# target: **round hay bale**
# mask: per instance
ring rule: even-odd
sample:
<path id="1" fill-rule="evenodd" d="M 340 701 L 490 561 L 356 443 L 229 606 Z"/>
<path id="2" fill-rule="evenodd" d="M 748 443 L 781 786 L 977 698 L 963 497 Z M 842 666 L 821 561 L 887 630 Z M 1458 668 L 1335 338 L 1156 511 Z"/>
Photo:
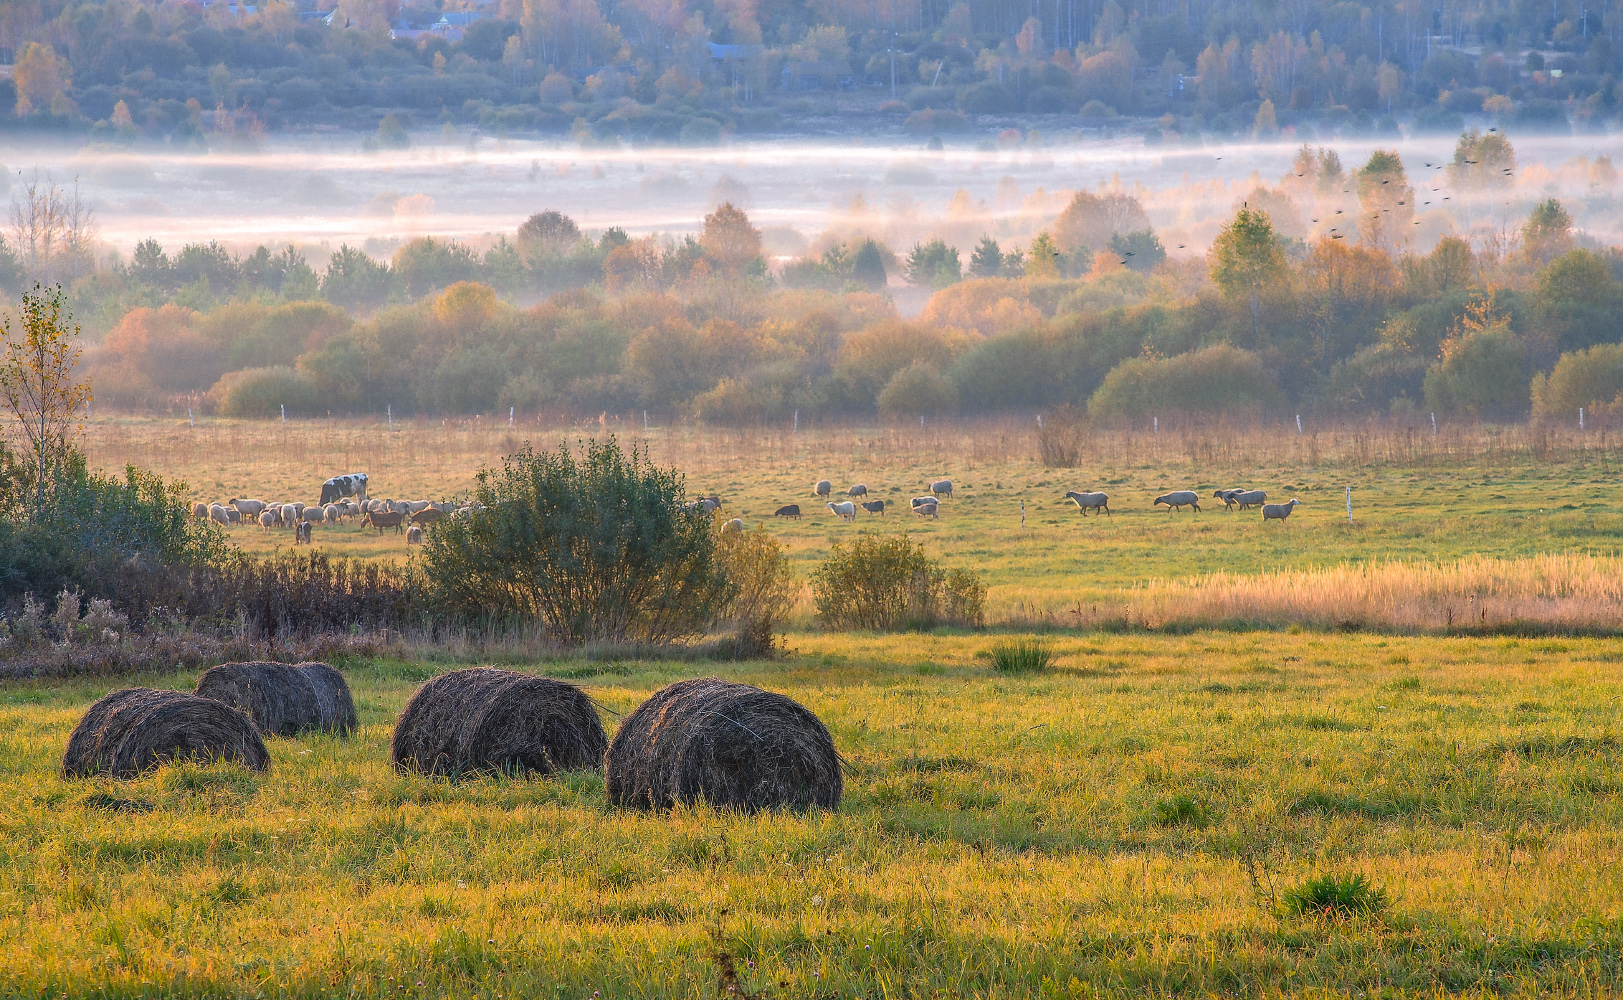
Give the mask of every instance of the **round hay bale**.
<path id="1" fill-rule="evenodd" d="M 346 735 L 353 732 L 359 725 L 352 695 L 342 674 L 328 664 L 317 662 L 305 662 L 296 665 L 293 669 L 304 677 L 314 690 L 320 710 L 320 728 L 327 732 Z"/>
<path id="2" fill-rule="evenodd" d="M 63 762 L 64 776 L 107 774 L 119 778 L 133 777 L 177 758 L 194 758 L 206 763 L 228 760 L 237 761 L 257 772 L 267 769 L 269 755 L 253 723 L 245 715 L 217 701 L 182 692 L 135 688 L 113 692 L 91 706 L 70 738 Z"/>
<path id="3" fill-rule="evenodd" d="M 291 737 L 306 729 L 322 729 L 323 716 L 320 699 L 310 680 L 290 665 L 272 662 L 251 661 L 222 664 L 211 668 L 200 675 L 195 694 L 223 703 L 249 716 L 264 735 Z"/>
<path id="4" fill-rule="evenodd" d="M 392 761 L 398 770 L 454 776 L 498 771 L 548 773 L 596 767 L 602 762 L 607 739 L 592 701 L 575 686 L 556 680 L 488 667 L 457 670 L 426 682 L 412 696 L 397 722 L 391 748 Z"/>
<path id="5" fill-rule="evenodd" d="M 703 800 L 716 807 L 752 811 L 774 808 L 837 807 L 843 791 L 840 757 L 825 726 L 813 713 L 786 696 L 713 677 L 678 682 L 657 692 L 623 721 L 607 753 L 606 772 L 608 799 L 616 805 L 660 809 Z"/>

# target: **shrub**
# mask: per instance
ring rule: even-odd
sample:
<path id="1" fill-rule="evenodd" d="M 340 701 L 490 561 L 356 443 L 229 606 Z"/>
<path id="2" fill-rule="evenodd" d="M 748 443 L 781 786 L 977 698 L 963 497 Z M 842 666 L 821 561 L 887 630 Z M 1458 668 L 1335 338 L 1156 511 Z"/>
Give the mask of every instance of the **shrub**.
<path id="1" fill-rule="evenodd" d="M 1043 417 L 1036 434 L 1039 457 L 1046 468 L 1076 468 L 1080 462 L 1082 426 L 1082 415 L 1068 405 L 1054 408 Z"/>
<path id="2" fill-rule="evenodd" d="M 1450 338 L 1442 345 L 1442 359 L 1428 371 L 1424 381 L 1424 394 L 1428 405 L 1437 411 L 1485 419 L 1507 419 L 1519 417 L 1527 412 L 1530 400 L 1530 378 L 1521 343 L 1506 323 L 1500 322 Z"/>
<path id="3" fill-rule="evenodd" d="M 278 417 L 285 405 L 287 413 L 302 415 L 321 412 L 321 396 L 314 383 L 301 372 L 285 365 L 261 368 L 250 368 L 225 374 L 208 392 L 207 401 L 216 414 L 231 417 L 267 418 Z"/>
<path id="4" fill-rule="evenodd" d="M 991 650 L 993 668 L 999 672 L 1010 673 L 1041 672 L 1051 668 L 1054 659 L 1053 652 L 1044 644 L 1031 638 L 1001 642 Z"/>
<path id="5" fill-rule="evenodd" d="M 767 656 L 772 653 L 776 644 L 775 634 L 793 606 L 796 589 L 786 556 L 779 542 L 762 528 L 746 533 L 722 533 L 717 544 L 717 557 L 727 576 L 730 595 L 720 617 L 733 631 L 732 654 L 739 659 Z"/>
<path id="6" fill-rule="evenodd" d="M 1157 802 L 1154 809 L 1155 821 L 1160 826 L 1181 826 L 1204 827 L 1210 820 L 1204 807 L 1189 795 L 1179 795 L 1172 798 Z"/>
<path id="7" fill-rule="evenodd" d="M 881 413 L 890 416 L 916 415 L 941 412 L 955 408 L 957 401 L 957 391 L 952 381 L 927 362 L 915 361 L 892 376 L 875 400 Z"/>
<path id="8" fill-rule="evenodd" d="M 1533 417 L 1538 421 L 1563 422 L 1575 421 L 1578 409 L 1585 406 L 1593 414 L 1603 410 L 1609 412 L 1616 410 L 1619 398 L 1623 393 L 1623 344 L 1601 344 L 1590 348 L 1562 355 L 1547 378 L 1535 374 L 1531 387 Z"/>
<path id="9" fill-rule="evenodd" d="M 1110 371 L 1088 402 L 1088 414 L 1095 419 L 1141 419 L 1156 415 L 1199 413 L 1212 414 L 1258 412 L 1278 405 L 1283 396 L 1260 356 L 1224 343 L 1165 359 L 1131 358 Z"/>
<path id="10" fill-rule="evenodd" d="M 468 517 L 442 521 L 423 549 L 423 566 L 436 602 L 447 614 L 467 620 L 501 624 L 535 617 L 557 641 L 666 642 L 702 633 L 724 606 L 728 590 L 709 517 L 686 509 L 683 480 L 676 471 L 657 469 L 639 447 L 625 453 L 612 436 L 607 441 L 587 440 L 578 455 L 562 444 L 556 452 L 535 453 L 528 446 L 506 459 L 501 470 L 486 468 L 477 473 L 474 500 L 487 508 Z"/>
<path id="11" fill-rule="evenodd" d="M 1314 914 L 1335 918 L 1370 915 L 1385 909 L 1388 904 L 1387 895 L 1365 875 L 1356 873 L 1344 876 L 1328 875 L 1315 876 L 1283 892 L 1281 901 L 1288 912 L 1299 915 Z"/>
<path id="12" fill-rule="evenodd" d="M 985 586 L 974 573 L 960 570 L 949 572 L 926 556 L 923 549 L 906 535 L 882 537 L 863 532 L 851 543 L 835 542 L 829 557 L 815 573 L 812 586 L 818 614 L 825 627 L 887 630 L 902 627 L 925 628 L 942 623 L 977 628 L 984 623 Z"/>

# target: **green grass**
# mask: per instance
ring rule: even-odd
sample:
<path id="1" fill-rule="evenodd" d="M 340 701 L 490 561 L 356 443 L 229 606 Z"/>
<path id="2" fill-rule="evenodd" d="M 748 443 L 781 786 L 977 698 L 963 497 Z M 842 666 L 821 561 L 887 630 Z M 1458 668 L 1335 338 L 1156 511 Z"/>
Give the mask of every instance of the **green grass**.
<path id="1" fill-rule="evenodd" d="M 56 771 L 70 728 L 108 682 L 6 682 L 0 701 L 0 994 L 29 996 L 710 997 L 736 991 L 775 996 L 1042 996 L 1319 993 L 1569 995 L 1623 989 L 1623 806 L 1620 641 L 1412 638 L 1278 633 L 1045 637 L 1056 664 L 1044 673 L 1000 674 L 983 657 L 985 637 L 948 633 L 870 637 L 792 634 L 784 661 L 733 665 L 565 660 L 535 668 L 575 677 L 604 708 L 607 725 L 668 681 L 711 672 L 791 694 L 823 717 L 850 766 L 838 812 L 740 816 L 693 809 L 651 816 L 608 808 L 597 773 L 546 781 L 490 777 L 452 783 L 395 775 L 386 764 L 392 718 L 432 665 L 383 661 L 349 665 L 363 727 L 353 739 L 273 739 L 268 773 L 177 765 L 132 782 L 61 780 Z M 1325 898 L 1375 899 L 1386 901 L 1351 919 L 1326 914 Z M 137 682 L 186 688 L 195 676 L 160 673 Z"/>
<path id="2" fill-rule="evenodd" d="M 1053 656 L 1046 643 L 1033 639 L 1014 639 L 1001 642 L 992 648 L 990 657 L 993 668 L 999 672 L 1012 673 L 1040 672 L 1048 669 L 1053 664 Z"/>

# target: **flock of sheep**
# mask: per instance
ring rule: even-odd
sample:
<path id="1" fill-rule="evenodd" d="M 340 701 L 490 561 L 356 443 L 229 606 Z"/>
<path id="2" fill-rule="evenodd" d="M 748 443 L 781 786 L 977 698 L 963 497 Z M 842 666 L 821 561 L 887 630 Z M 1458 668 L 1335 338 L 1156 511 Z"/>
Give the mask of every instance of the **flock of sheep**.
<path id="1" fill-rule="evenodd" d="M 191 510 L 196 518 L 225 526 L 257 523 L 265 533 L 282 526 L 293 531 L 295 544 L 311 544 L 314 524 L 336 525 L 358 516 L 363 527 L 376 527 L 381 535 L 386 528 L 394 528 L 397 534 L 405 533 L 407 545 L 421 544 L 423 528 L 449 516 L 466 513 L 475 507 L 456 507 L 428 500 L 400 501 L 389 499 L 367 499 L 363 497 L 318 504 L 299 502 L 269 502 L 254 498 L 233 498 L 223 503 L 196 502 Z"/>
<path id="2" fill-rule="evenodd" d="M 930 483 L 930 495 L 915 497 L 911 500 L 911 509 L 918 516 L 939 519 L 939 506 L 941 498 L 952 496 L 953 488 L 952 480 L 944 479 Z M 884 516 L 887 501 L 881 500 L 863 501 L 848 500 L 840 502 L 828 501 L 826 506 L 843 521 L 854 521 L 858 505 L 871 515 Z M 796 518 L 802 516 L 799 504 L 789 504 L 776 511 L 774 516 Z M 869 487 L 859 482 L 848 487 L 844 495 L 854 498 L 867 497 Z M 823 498 L 829 497 L 832 491 L 832 482 L 825 479 L 813 485 L 814 494 Z"/>

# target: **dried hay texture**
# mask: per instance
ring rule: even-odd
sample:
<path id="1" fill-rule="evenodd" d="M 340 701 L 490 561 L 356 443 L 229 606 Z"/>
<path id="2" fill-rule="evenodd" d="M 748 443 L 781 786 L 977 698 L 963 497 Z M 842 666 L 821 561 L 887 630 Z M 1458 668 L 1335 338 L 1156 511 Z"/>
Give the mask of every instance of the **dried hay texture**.
<path id="1" fill-rule="evenodd" d="M 391 749 L 392 761 L 398 770 L 454 776 L 489 772 L 533 772 L 545 775 L 558 771 L 598 768 L 608 741 L 593 703 L 580 689 L 561 681 L 487 667 L 455 671 L 430 680 L 414 693 L 397 722 Z"/>
<path id="2" fill-rule="evenodd" d="M 268 752 L 252 722 L 245 715 L 217 701 L 182 692 L 132 688 L 113 692 L 92 705 L 71 735 L 61 767 L 65 776 L 92 776 L 105 773 L 118 778 L 131 778 L 176 758 L 193 758 L 209 763 L 230 759 L 258 772 L 268 767 Z"/>
<path id="3" fill-rule="evenodd" d="M 825 726 L 813 713 L 786 696 L 711 677 L 678 682 L 657 692 L 623 721 L 607 754 L 607 797 L 615 805 L 661 809 L 702 800 L 715 807 L 752 811 L 774 808 L 837 807 L 843 791 L 840 757 Z"/>
<path id="4" fill-rule="evenodd" d="M 306 663 L 295 666 L 272 662 L 242 662 L 217 665 L 200 676 L 196 691 L 197 695 L 224 703 L 250 716 L 263 734 L 290 737 L 307 730 L 347 733 L 355 728 L 356 721 L 352 697 L 342 676 L 326 664 Z"/>

